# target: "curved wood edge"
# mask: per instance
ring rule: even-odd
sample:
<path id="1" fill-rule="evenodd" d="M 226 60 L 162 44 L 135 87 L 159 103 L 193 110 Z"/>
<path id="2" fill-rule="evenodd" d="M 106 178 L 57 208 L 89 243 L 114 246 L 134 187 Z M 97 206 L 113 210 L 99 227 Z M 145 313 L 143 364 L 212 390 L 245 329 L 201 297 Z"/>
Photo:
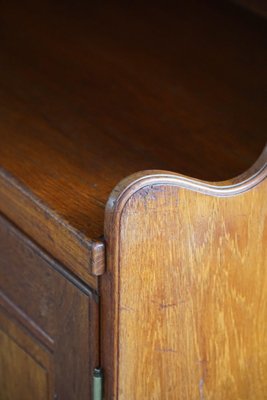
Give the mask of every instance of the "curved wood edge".
<path id="1" fill-rule="evenodd" d="M 146 187 L 152 187 L 155 185 L 173 185 L 193 191 L 216 197 L 228 197 L 241 194 L 260 184 L 267 176 L 267 144 L 261 155 L 252 167 L 244 173 L 235 178 L 221 182 L 208 182 L 191 178 L 175 173 L 156 170 L 138 172 L 126 178 L 117 185 L 112 192 L 106 205 L 104 231 L 105 229 L 106 257 L 106 273 L 101 277 L 100 286 L 101 318 L 101 331 L 110 333 L 107 335 L 101 335 L 101 363 L 105 372 L 105 393 L 109 394 L 109 399 L 118 398 L 118 373 L 116 365 L 118 352 L 118 322 L 119 316 L 118 303 L 119 305 L 118 281 L 120 258 L 120 222 L 124 207 L 130 198 L 138 191 Z"/>
<path id="2" fill-rule="evenodd" d="M 147 186 L 163 184 L 173 185 L 209 195 L 217 197 L 228 197 L 238 195 L 251 189 L 262 182 L 267 176 L 267 144 L 257 160 L 248 170 L 236 177 L 225 181 L 217 182 L 210 182 L 197 179 L 173 172 L 158 170 L 151 170 L 141 171 L 127 177 L 118 184 L 111 193 L 106 206 L 106 215 L 113 211 L 120 202 L 119 208 L 122 208 L 133 193 Z"/>

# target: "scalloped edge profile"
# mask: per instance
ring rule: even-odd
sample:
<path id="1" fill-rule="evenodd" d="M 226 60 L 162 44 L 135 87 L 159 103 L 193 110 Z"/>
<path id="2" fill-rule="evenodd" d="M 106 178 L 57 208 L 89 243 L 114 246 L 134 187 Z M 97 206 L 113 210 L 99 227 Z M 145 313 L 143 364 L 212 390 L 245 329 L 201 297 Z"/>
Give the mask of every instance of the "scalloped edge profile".
<path id="1" fill-rule="evenodd" d="M 102 337 L 101 342 L 101 357 L 103 364 L 108 371 L 105 385 L 108 392 L 113 393 L 116 398 L 118 386 L 118 372 L 117 367 L 113 369 L 117 362 L 118 342 L 118 320 L 119 316 L 118 303 L 119 289 L 118 285 L 120 258 L 120 229 L 121 217 L 125 206 L 130 198 L 137 192 L 145 187 L 149 187 L 153 188 L 154 185 L 169 185 L 176 186 L 215 197 L 229 197 L 241 194 L 248 191 L 263 182 L 267 176 L 267 144 L 260 156 L 254 164 L 244 173 L 232 179 L 220 182 L 209 182 L 187 177 L 177 173 L 157 170 L 153 170 L 141 171 L 129 176 L 123 180 L 115 187 L 110 196 L 106 205 L 105 216 L 105 241 L 107 246 L 106 257 L 106 272 L 101 278 L 101 291 L 106 294 L 101 299 L 102 315 L 106 316 L 104 321 L 101 319 L 102 329 L 109 331 L 109 336 Z"/>
<path id="2" fill-rule="evenodd" d="M 162 185 L 172 185 L 216 197 L 228 197 L 241 194 L 260 184 L 267 176 L 267 144 L 266 144 L 261 154 L 254 164 L 246 171 L 236 177 L 226 181 L 212 182 L 192 178 L 178 173 L 159 170 L 147 170 L 138 172 L 129 176 L 121 181 L 110 194 L 106 207 L 106 215 L 116 212 L 122 209 L 128 200 L 134 193 L 147 186 Z"/>

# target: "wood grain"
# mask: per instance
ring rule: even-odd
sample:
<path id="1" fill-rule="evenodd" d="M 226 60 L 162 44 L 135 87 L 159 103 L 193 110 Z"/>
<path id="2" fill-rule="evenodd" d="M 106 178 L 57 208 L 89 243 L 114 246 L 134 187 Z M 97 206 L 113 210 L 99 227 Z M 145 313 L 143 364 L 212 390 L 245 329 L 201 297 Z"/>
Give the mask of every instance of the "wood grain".
<path id="1" fill-rule="evenodd" d="M 4 217 L 0 216 L 0 301 L 0 328 L 17 343 L 21 343 L 37 362 L 35 371 L 35 364 L 9 340 L 4 335 L 3 353 L 1 363 L 2 369 L 7 364 L 8 368 L 3 378 L 6 382 L 8 396 L 13 396 L 13 388 L 16 393 L 15 399 L 19 399 L 20 388 L 23 387 L 22 393 L 27 395 L 27 381 L 30 373 L 38 375 L 36 385 L 33 383 L 32 390 L 39 390 L 44 397 L 43 374 L 37 365 L 44 365 L 45 357 L 40 355 L 49 353 L 52 359 L 50 367 L 46 368 L 48 385 L 52 385 L 51 392 L 55 399 L 73 399 L 86 400 L 90 398 L 91 392 L 91 377 L 93 369 L 99 365 L 99 338 L 98 317 L 99 311 L 97 295 L 78 279 L 73 276 L 47 254 L 40 249 Z M 12 373 L 12 366 L 15 373 L 24 363 L 24 368 L 30 367 L 30 372 L 22 372 L 18 377 L 19 383 L 14 388 L 10 387 L 15 378 Z M 10 328 L 11 322 L 7 324 L 6 319 L 17 324 L 18 328 Z M 12 351 L 12 359 L 7 357 L 8 348 Z M 27 399 L 42 399 L 43 397 L 33 397 L 29 395 Z M 18 364 L 14 361 L 17 352 Z M 0 388 L 5 387 L 5 383 L 1 383 Z"/>
<path id="2" fill-rule="evenodd" d="M 115 185 L 124 177 L 143 169 L 161 169 L 180 172 L 189 176 L 212 180 L 226 179 L 247 169 L 258 156 L 266 140 L 266 72 L 265 63 L 266 25 L 254 16 L 241 12 L 237 7 L 212 1 L 164 2 L 78 2 L 24 1 L 1 2 L 0 22 L 1 26 L 0 49 L 0 209 L 43 248 L 96 289 L 98 281 L 90 275 L 94 244 L 103 233 L 104 207 L 110 193 Z"/>
<path id="3" fill-rule="evenodd" d="M 263 400 L 267 395 L 267 273 L 267 205 L 266 150 L 257 166 L 258 174 L 253 167 L 248 173 L 237 179 L 219 184 L 208 184 L 175 175 L 154 174 L 135 177 L 123 183 L 114 191 L 107 208 L 106 221 L 106 235 L 108 255 L 108 272 L 103 277 L 102 291 L 110 294 L 112 302 L 102 299 L 102 328 L 111 332 L 109 338 L 103 336 L 102 347 L 102 362 L 108 372 L 106 386 L 107 398 L 124 400 L 128 399 L 219 400 Z M 109 308 L 114 308 L 113 314 L 105 314 Z"/>
<path id="4" fill-rule="evenodd" d="M 46 400 L 50 399 L 54 397 L 54 382 L 53 359 L 53 354 L 42 346 L 18 324 L 11 319 L 1 309 L 0 316 L 0 323 L 1 327 L 0 332 L 0 392 L 1 400 L 27 400 L 31 399 Z"/>
<path id="5" fill-rule="evenodd" d="M 1 375 L 0 386 L 1 400 L 26 400 L 30 398 L 33 399 L 48 400 L 49 397 L 47 396 L 48 390 L 46 385 L 47 379 L 45 370 L 40 366 L 15 343 L 6 335 L 0 331 L 0 371 Z M 10 379 L 12 375 L 14 379 Z"/>
<path id="6" fill-rule="evenodd" d="M 55 211 L 50 209 L 47 205 L 43 204 L 38 197 L 33 195 L 29 189 L 22 185 L 12 176 L 0 168 L 0 208 L 2 212 L 12 220 L 26 233 L 54 257 L 62 262 L 65 266 L 93 288 L 97 289 L 98 286 L 97 279 L 92 272 L 95 268 L 96 258 L 99 264 L 98 269 L 103 269 L 101 261 L 105 257 L 100 253 L 104 253 L 103 244 L 99 241 L 93 241 L 85 237 L 79 231 L 74 229 L 70 224 L 58 217 Z"/>

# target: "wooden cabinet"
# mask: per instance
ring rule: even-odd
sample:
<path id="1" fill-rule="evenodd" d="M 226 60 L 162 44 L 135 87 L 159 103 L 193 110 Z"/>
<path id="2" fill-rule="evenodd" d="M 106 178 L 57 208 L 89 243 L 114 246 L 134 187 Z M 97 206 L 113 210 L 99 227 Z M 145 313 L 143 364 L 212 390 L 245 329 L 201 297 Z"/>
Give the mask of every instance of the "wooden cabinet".
<path id="1" fill-rule="evenodd" d="M 178 2 L 64 1 L 23 1 L 1 2 L 0 11 L 0 400 L 265 400 L 267 396 L 267 237 L 266 57 L 267 25 L 262 6 L 251 6 L 255 14 L 232 2 L 196 1 Z"/>
<path id="2" fill-rule="evenodd" d="M 98 315 L 98 296 L 75 277 L 64 270 L 62 266 L 52 259 L 8 221 L 1 216 L 0 221 L 0 249 L 1 259 L 0 263 L 1 299 L 1 344 L 0 348 L 1 370 L 0 388 L 1 400 L 56 399 L 86 399 L 90 398 L 93 369 L 98 365 L 98 335 L 97 331 Z"/>

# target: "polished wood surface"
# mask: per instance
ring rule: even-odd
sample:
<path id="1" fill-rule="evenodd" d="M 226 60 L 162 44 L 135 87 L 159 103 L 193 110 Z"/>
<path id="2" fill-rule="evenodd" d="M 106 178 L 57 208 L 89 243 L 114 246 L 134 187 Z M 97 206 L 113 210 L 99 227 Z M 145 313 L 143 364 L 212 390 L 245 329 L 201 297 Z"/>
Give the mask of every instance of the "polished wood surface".
<path id="1" fill-rule="evenodd" d="M 125 180 L 112 193 L 106 212 L 106 231 L 108 262 L 108 272 L 102 276 L 102 291 L 109 295 L 102 298 L 102 329 L 111 333 L 102 337 L 102 364 L 107 369 L 106 390 L 110 399 L 128 400 L 142 398 L 146 399 L 191 400 L 261 400 L 267 397 L 267 252 L 267 146 L 259 162 L 249 171 L 238 178 L 218 184 L 205 183 L 174 174 L 155 172 L 139 174 Z"/>
<path id="2" fill-rule="evenodd" d="M 92 242 L 77 230 L 73 229 L 69 223 L 58 217 L 57 213 L 46 205 L 27 188 L 22 186 L 13 176 L 0 169 L 0 210 L 21 228 L 25 232 L 47 251 L 93 288 L 97 289 L 98 286 L 96 277 L 92 275 L 92 270 L 96 267 L 101 270 L 101 252 L 94 250 L 102 248 L 101 242 Z"/>
<path id="3" fill-rule="evenodd" d="M 31 399 L 46 400 L 52 399 L 54 395 L 53 388 L 53 358 L 52 354 L 37 343 L 31 335 L 27 335 L 14 321 L 10 319 L 0 311 L 0 396 L 1 400 L 27 400 Z"/>
<path id="4" fill-rule="evenodd" d="M 176 171 L 187 175 L 210 180 L 219 180 L 232 177 L 248 168 L 258 156 L 266 140 L 266 24 L 260 19 L 228 3 L 202 2 L 122 2 L 54 2 L 13 1 L 1 3 L 0 16 L 1 31 L 0 40 L 0 209 L 41 246 L 91 286 L 97 288 L 96 278 L 91 275 L 92 267 L 90 261 L 95 259 L 93 241 L 103 234 L 104 206 L 113 187 L 124 177 L 143 169 L 160 169 Z"/>
<path id="5" fill-rule="evenodd" d="M 262 400 L 267 396 L 266 271 L 266 149 L 256 164 L 246 173 L 234 179 L 220 183 L 247 170 L 258 157 L 266 142 L 266 53 L 267 29 L 265 21 L 229 2 L 199 1 L 89 1 L 50 0 L 42 2 L 13 0 L 0 3 L 0 334 L 1 342 L 0 363 L 5 372 L 0 375 L 0 397 L 20 399 L 88 400 L 91 395 L 92 370 L 99 365 L 104 368 L 105 400 L 197 400 Z M 111 192 L 121 179 L 126 177 L 124 181 Z M 18 385 L 11 385 L 16 375 Z M 184 175 L 208 181 L 188 178 Z"/>
<path id="6" fill-rule="evenodd" d="M 98 297 L 83 283 L 67 271 L 47 254 L 40 249 L 14 226 L 0 215 L 0 327 L 2 343 L 0 347 L 0 368 L 5 371 L 0 374 L 0 398 L 6 400 L 16 400 L 71 399 L 88 400 L 91 395 L 92 371 L 99 363 Z"/>

